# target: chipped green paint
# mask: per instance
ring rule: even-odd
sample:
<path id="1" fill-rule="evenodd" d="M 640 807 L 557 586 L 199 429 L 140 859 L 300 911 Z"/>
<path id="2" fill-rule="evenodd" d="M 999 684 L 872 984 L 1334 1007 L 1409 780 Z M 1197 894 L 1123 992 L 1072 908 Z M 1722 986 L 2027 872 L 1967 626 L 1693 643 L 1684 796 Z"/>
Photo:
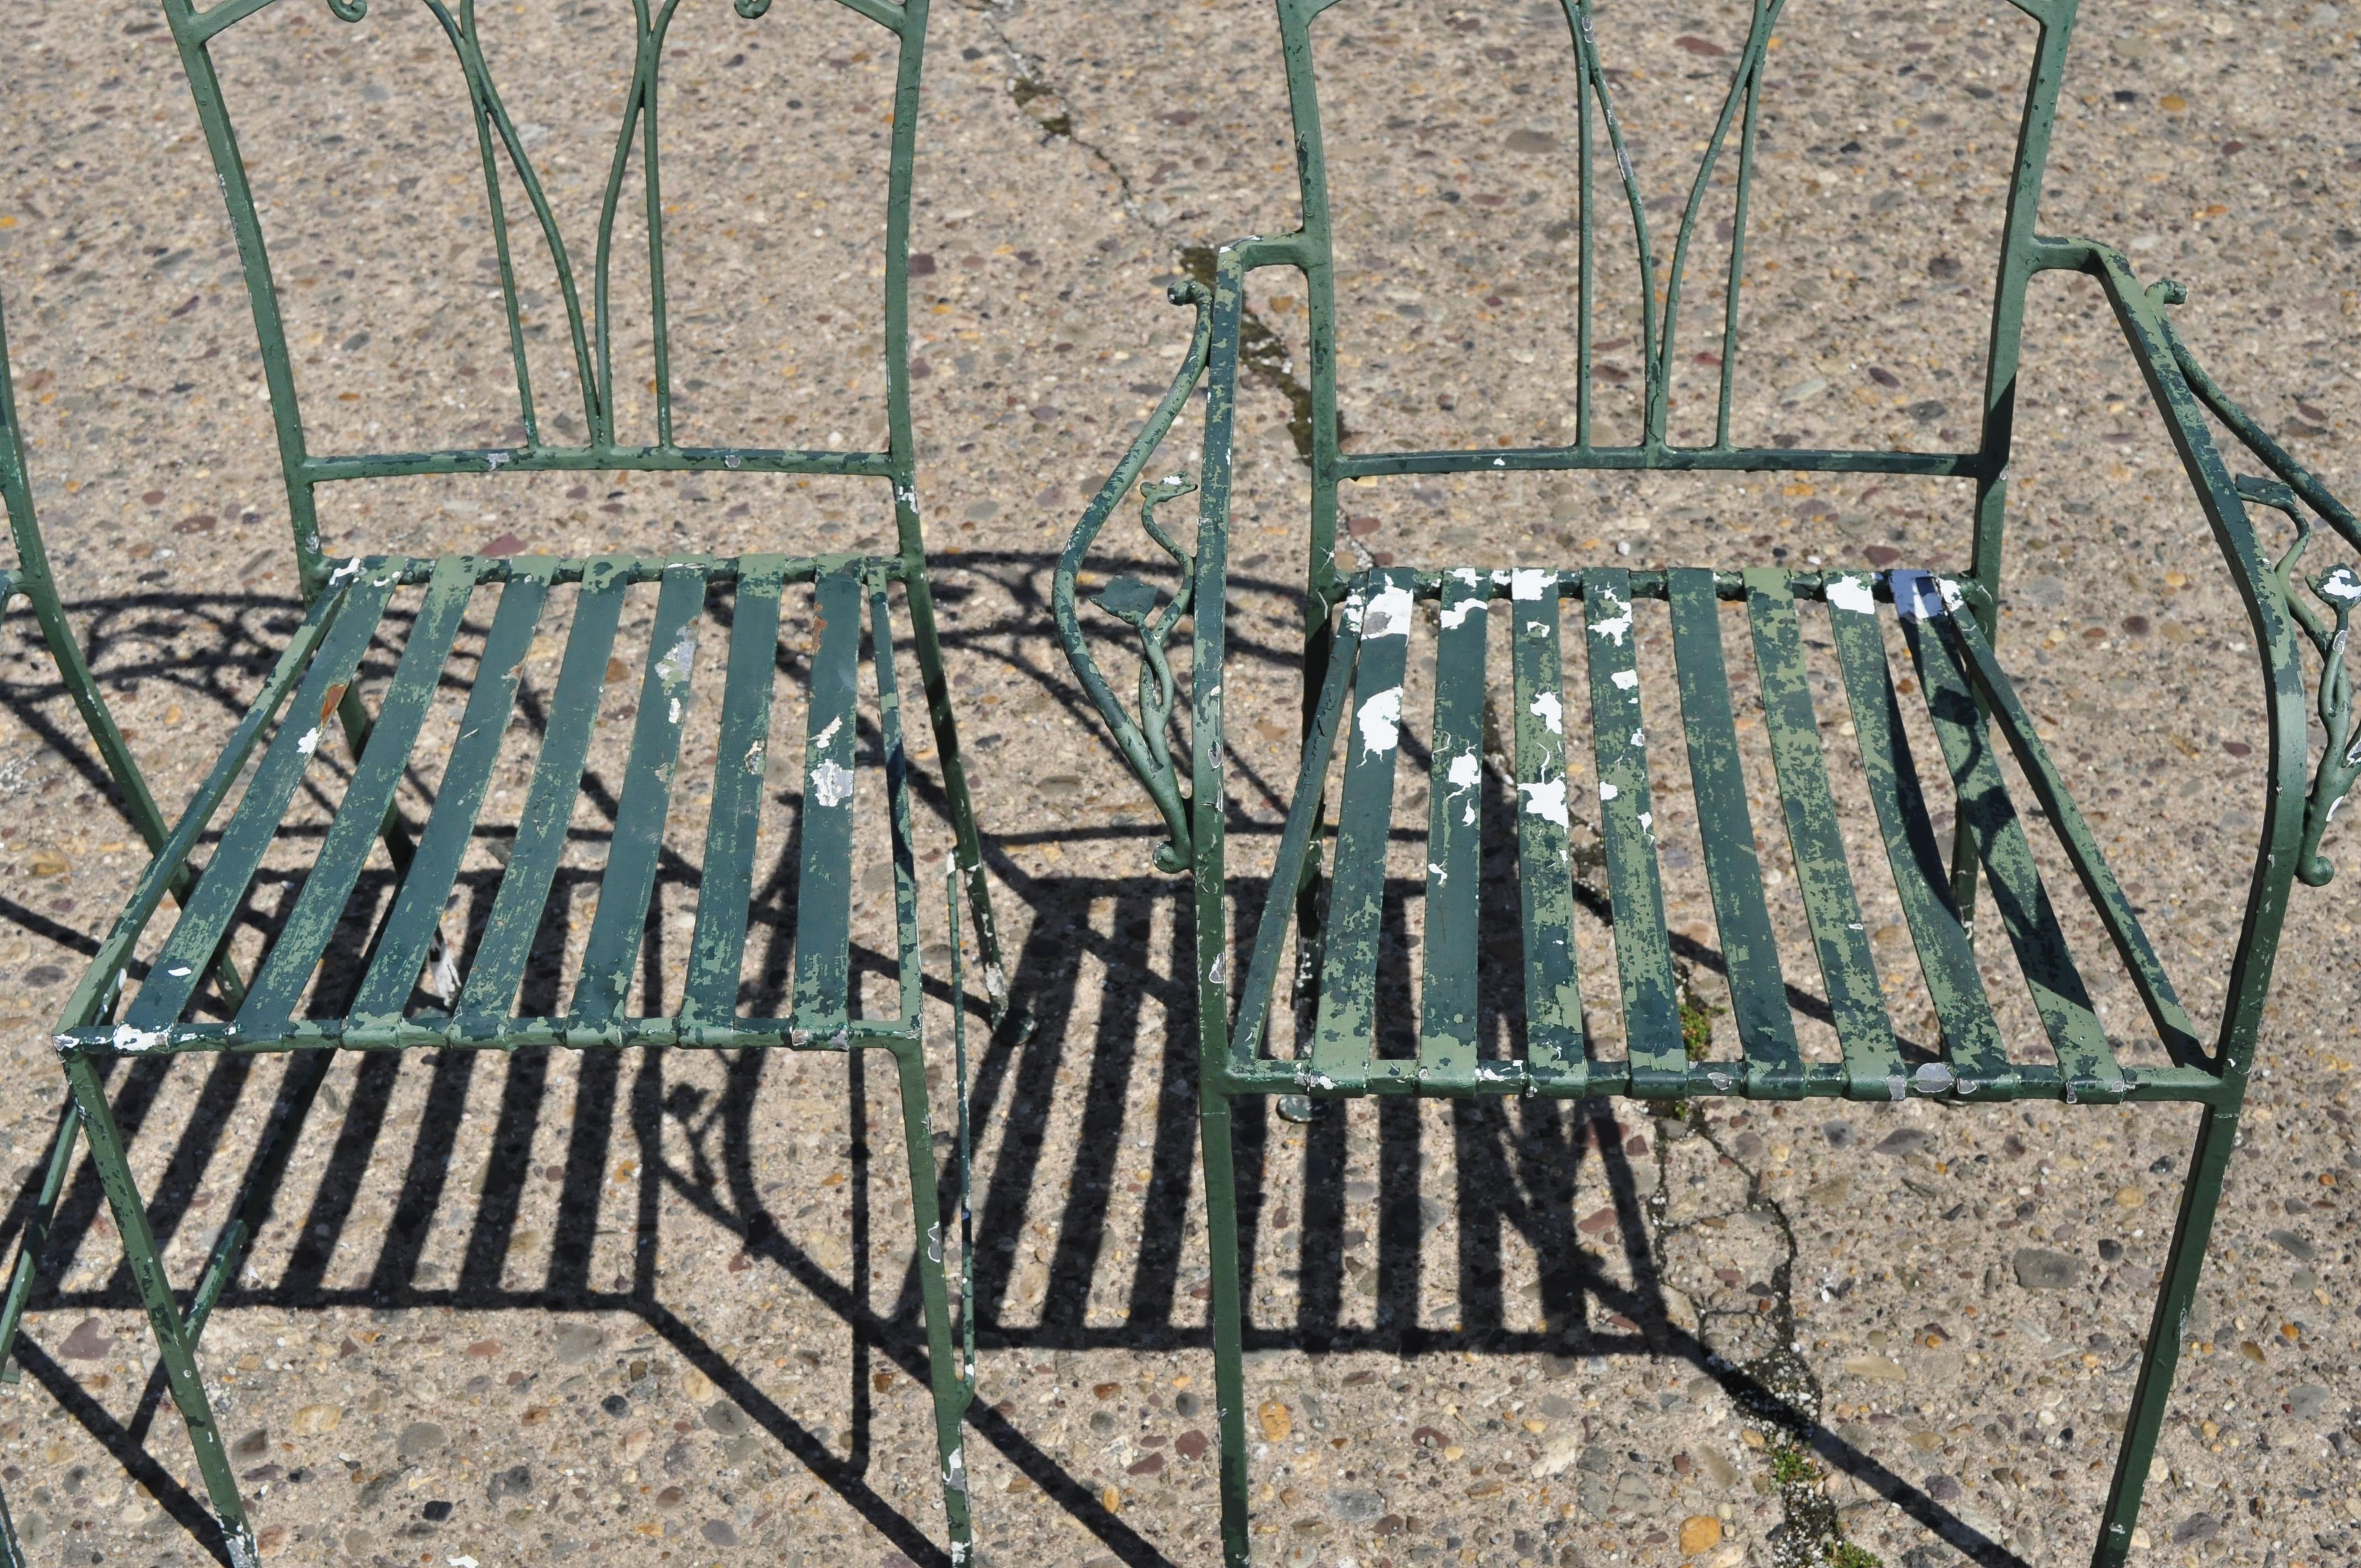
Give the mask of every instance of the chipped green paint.
<path id="1" fill-rule="evenodd" d="M 1479 920 L 1486 640 L 1488 618 L 1489 576 L 1465 568 L 1449 574 L 1440 589 L 1429 803 L 1424 947 L 1422 980 L 1419 1074 L 1429 1093 L 1472 1087 L 1476 1069 L 1479 1004 Z"/>
<path id="2" fill-rule="evenodd" d="M 1689 1069 L 1666 931 L 1647 756 L 1640 675 L 1635 663 L 1640 641 L 1629 571 L 1604 567 L 1586 574 L 1584 605 L 1601 836 L 1604 840 L 1631 1093 L 1644 1098 L 1678 1099 L 1686 1090 Z"/>
<path id="3" fill-rule="evenodd" d="M 1567 767 L 1559 614 L 1560 585 L 1550 573 L 1520 571 L 1510 575 L 1510 624 L 1519 883 L 1525 958 L 1526 1069 L 1533 1082 L 1558 1093 L 1577 1093 L 1587 1072 L 1587 1034 L 1577 978 L 1570 835 L 1573 787 Z M 1510 1064 L 1491 1064 L 1495 1075 L 1518 1077 Z"/>
<path id="4" fill-rule="evenodd" d="M 1369 580 L 1349 581 L 1336 561 L 1339 486 L 1389 476 L 1549 470 L 1823 472 L 1966 478 L 1975 486 L 1970 575 L 1946 587 L 1938 640 L 1919 646 L 1951 662 L 1938 693 L 1955 787 L 1970 797 L 1946 866 L 1911 768 L 1880 620 L 1889 585 L 1842 573 L 1638 573 L 1608 584 L 1626 601 L 1672 598 L 1686 730 L 1746 1071 L 1681 1053 L 1641 796 L 1601 813 L 1626 1014 L 1647 1017 L 1625 1062 L 1589 1059 L 1570 963 L 1562 990 L 1536 966 L 1572 928 L 1564 830 L 1530 812 L 1532 786 L 1565 788 L 1562 740 L 1553 773 L 1534 698 L 1557 690 L 1555 601 L 1591 591 L 1581 573 L 1515 573 L 1512 680 L 1529 1022 L 1525 1061 L 1488 1061 L 1471 1035 L 1477 995 L 1448 967 L 1476 968 L 1475 910 L 1462 872 L 1480 863 L 1444 813 L 1455 764 L 1477 753 L 1483 654 L 1449 607 L 1511 590 L 1508 572 L 1471 597 L 1444 575 L 1417 574 L 1418 597 L 1442 599 L 1418 1086 L 1428 1092 L 1992 1098 L 2106 1099 L 2181 1101 L 2207 1108 L 2094 1565 L 2121 1568 L 2242 1100 L 2292 882 L 2328 878 L 2320 845 L 2336 805 L 2361 777 L 2345 585 L 2361 599 L 2361 574 L 2294 579 L 2291 555 L 2268 561 L 2205 419 L 2218 417 L 2305 508 L 2361 550 L 2361 523 L 2218 390 L 2164 319 L 2175 288 L 2142 289 L 2117 251 L 2037 235 L 2044 174 L 2075 16 L 2074 0 L 2013 0 L 2036 30 L 2002 226 L 1977 442 L 1962 453 L 1753 448 L 1732 443 L 1747 222 L 1768 55 L 1784 0 L 1756 0 L 1664 265 L 1586 0 L 1565 0 L 1578 131 L 1573 444 L 1346 452 L 1339 417 L 1334 266 L 1312 26 L 1338 0 L 1276 0 L 1303 219 L 1294 234 L 1242 241 L 1214 253 L 1206 285 L 1175 292 L 1201 311 L 1197 334 L 1167 398 L 1085 515 L 1062 562 L 1053 609 L 1068 658 L 1170 830 L 1157 864 L 1192 875 L 1224 1556 L 1234 1566 L 1250 1560 L 1241 1353 L 1242 1297 L 1230 1121 L 1235 1096 L 1299 1093 L 1302 1064 L 1266 1056 L 1262 1042 L 1287 932 L 1298 926 L 1299 983 L 1358 1036 L 1358 993 L 1332 999 L 1327 976 L 1360 984 L 1359 916 L 1383 835 L 1341 831 L 1325 916 L 1318 872 L 1324 784 L 1359 645 L 1336 611 Z M 2249 615 L 2263 658 L 2270 736 L 2265 826 L 2217 1044 L 2207 1053 L 1989 649 L 1999 620 L 2007 486 L 2026 291 L 2036 273 L 2086 272 L 2103 290 L 2174 440 Z M 1304 755 L 1244 986 L 1229 984 L 1222 787 L 1232 406 L 1248 273 L 1274 266 L 1298 272 L 1309 323 L 1302 436 L 1311 473 L 1303 648 Z M 1202 382 L 1206 397 L 1198 535 L 1187 572 L 1194 606 L 1192 766 L 1187 788 L 1159 748 L 1170 717 L 1143 670 L 1141 708 L 1160 739 L 1151 747 L 1094 665 L 1072 607 L 1081 562 Z M 1830 787 L 1799 629 L 1799 604 L 1827 602 L 1889 866 L 1942 1027 L 1943 1057 L 1907 1072 L 1887 1014 Z M 1720 650 L 1719 603 L 1746 601 L 1787 834 L 1844 1062 L 1800 1061 L 1744 801 Z M 2123 1070 L 2079 999 L 2070 964 L 1991 778 L 1994 729 L 2015 755 L 2135 981 L 2173 1066 Z M 1667 416 L 1684 275 L 1707 190 L 1728 174 L 1734 198 L 1712 442 L 1675 445 Z M 1982 858 L 2003 906 L 1994 916 L 2027 957 L 2060 1063 L 2008 1059 L 1968 942 Z M 1643 419 L 1631 444 L 1603 444 L 1591 409 L 1597 282 L 1620 270 L 1639 277 Z M 1602 259 L 1591 221 L 1596 184 L 1631 208 L 1633 256 Z M 1629 740 L 1598 748 L 1603 784 L 1644 785 L 1642 748 Z M 1153 600 L 1121 587 L 1100 602 L 1145 634 Z M 1546 672 L 1524 622 L 1541 603 L 1550 610 Z M 2315 711 L 2331 744 L 2310 777 L 2307 720 Z M 1364 1091 L 1403 1092 L 1402 1075 L 1377 1063 Z M 2297 662 L 2307 642 L 2323 661 L 2315 702 Z M 1352 962 L 1328 962 L 1321 946 L 1350 936 Z M 1615 620 L 1601 598 L 1586 620 Z"/>
<path id="5" fill-rule="evenodd" d="M 1801 1058 L 1766 901 L 1740 758 L 1713 574 L 1702 569 L 1677 569 L 1668 574 L 1668 592 L 1683 722 L 1705 862 L 1752 1098 L 1794 1098 L 1802 1094 Z M 1683 1036 L 1688 1044 L 1690 1009 L 1685 1004 Z M 1704 1059 L 1705 1051 L 1690 1049 L 1690 1059 Z"/>

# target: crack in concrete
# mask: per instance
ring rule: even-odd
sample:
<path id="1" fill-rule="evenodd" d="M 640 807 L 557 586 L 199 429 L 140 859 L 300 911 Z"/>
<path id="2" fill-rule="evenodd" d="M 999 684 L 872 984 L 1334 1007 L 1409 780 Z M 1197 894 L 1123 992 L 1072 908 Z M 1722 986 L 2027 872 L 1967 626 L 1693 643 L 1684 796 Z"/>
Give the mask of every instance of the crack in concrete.
<path id="1" fill-rule="evenodd" d="M 1150 216 L 1129 173 L 1106 148 L 1079 134 L 1070 104 L 1043 69 L 1006 35 L 997 16 L 986 9 L 982 23 L 1011 62 L 1012 73 L 1008 92 L 1013 104 L 1045 132 L 1045 140 L 1064 140 L 1084 153 L 1116 183 L 1119 202 L 1126 214 L 1171 247 L 1180 271 L 1211 289 L 1218 253 L 1215 246 L 1176 238 L 1166 225 Z M 1243 373 L 1283 399 L 1290 409 L 1287 428 L 1299 460 L 1309 466 L 1313 455 L 1313 401 L 1310 387 L 1296 374 L 1289 344 L 1248 305 L 1241 310 L 1239 360 Z M 1337 422 L 1340 444 L 1345 433 L 1341 414 Z"/>
<path id="2" fill-rule="evenodd" d="M 1783 1204 L 1764 1191 L 1761 1175 L 1721 1143 L 1698 1107 L 1679 1120 L 1659 1119 L 1653 1142 L 1658 1171 L 1658 1187 L 1649 1199 L 1651 1245 L 1660 1280 L 1672 1281 L 1675 1271 L 1665 1244 L 1691 1225 L 1669 1220 L 1672 1147 L 1687 1137 L 1701 1140 L 1747 1179 L 1742 1212 L 1764 1217 L 1774 1227 L 1782 1247 L 1769 1275 L 1767 1306 L 1741 1315 L 1697 1309 L 1697 1336 L 1713 1355 L 1739 1375 L 1732 1391 L 1746 1429 L 1759 1436 L 1784 1517 L 1767 1534 L 1774 1568 L 1875 1568 L 1881 1560 L 1848 1541 L 1838 1506 L 1822 1487 L 1827 1473 L 1808 1457 L 1812 1432 L 1819 1424 L 1824 1400 L 1820 1382 L 1796 1347 L 1796 1317 L 1793 1297 L 1793 1273 L 1799 1248 L 1794 1225 Z M 1774 1348 L 1742 1361 L 1730 1359 L 1711 1327 L 1715 1318 L 1771 1319 Z"/>

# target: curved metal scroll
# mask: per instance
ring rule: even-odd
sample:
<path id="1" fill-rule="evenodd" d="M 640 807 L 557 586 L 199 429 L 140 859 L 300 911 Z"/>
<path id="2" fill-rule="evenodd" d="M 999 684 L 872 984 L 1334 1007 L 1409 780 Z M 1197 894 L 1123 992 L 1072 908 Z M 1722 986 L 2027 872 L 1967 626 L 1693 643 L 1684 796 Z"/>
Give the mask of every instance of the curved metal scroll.
<path id="1" fill-rule="evenodd" d="M 1211 291 L 1191 280 L 1170 291 L 1172 303 L 1193 305 L 1197 313 L 1191 345 L 1170 389 L 1122 460 L 1090 503 L 1059 562 L 1052 585 L 1052 609 L 1058 635 L 1066 656 L 1132 771 L 1139 777 L 1166 824 L 1170 839 L 1157 850 L 1156 865 L 1168 872 L 1187 869 L 1191 854 L 1191 806 L 1171 755 L 1169 734 L 1176 686 L 1164 649 L 1176 625 L 1191 606 L 1195 578 L 1195 557 L 1155 521 L 1154 509 L 1197 488 L 1179 473 L 1141 486 L 1141 521 L 1151 539 L 1180 565 L 1182 586 L 1159 610 L 1155 588 L 1130 577 L 1115 577 L 1096 598 L 1100 608 L 1132 628 L 1144 645 L 1137 692 L 1138 721 L 1126 709 L 1090 652 L 1076 610 L 1077 578 L 1082 563 L 1114 509 L 1130 490 L 1186 404 L 1206 367 L 1211 332 Z"/>

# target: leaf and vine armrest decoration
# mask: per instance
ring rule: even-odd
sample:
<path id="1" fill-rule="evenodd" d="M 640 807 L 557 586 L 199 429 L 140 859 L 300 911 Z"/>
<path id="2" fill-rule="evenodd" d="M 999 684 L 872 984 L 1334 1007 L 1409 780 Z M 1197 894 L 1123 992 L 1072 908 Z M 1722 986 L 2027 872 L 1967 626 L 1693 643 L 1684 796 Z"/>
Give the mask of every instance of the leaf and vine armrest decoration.
<path id="1" fill-rule="evenodd" d="M 2309 796 L 2298 875 L 2310 885 L 2323 885 L 2333 878 L 2334 869 L 2320 850 L 2325 831 L 2361 775 L 2361 710 L 2356 710 L 2354 673 L 2349 661 L 2352 616 L 2361 602 L 2361 573 L 2344 564 L 2307 576 L 2300 565 L 2317 532 L 2293 488 L 2280 481 L 2241 476 L 2235 483 L 2244 500 L 2281 511 L 2295 524 L 2296 539 L 2272 567 L 2269 576 L 2282 603 L 2323 659 L 2316 707 L 2326 735 L 2326 748 Z M 2326 616 L 2307 602 L 2300 587 L 2326 608 Z"/>
<path id="2" fill-rule="evenodd" d="M 1173 758 L 1170 739 L 1177 688 L 1165 647 L 1194 600 L 1196 556 L 1157 522 L 1155 509 L 1197 489 L 1194 482 L 1180 472 L 1139 485 L 1142 529 L 1180 566 L 1180 586 L 1168 601 L 1151 586 L 1127 576 L 1112 578 L 1094 598 L 1099 609 L 1131 628 L 1142 644 L 1135 717 L 1123 705 L 1090 652 L 1076 609 L 1077 581 L 1082 563 L 1107 519 L 1133 487 L 1187 403 L 1205 370 L 1209 348 L 1212 293 L 1201 283 L 1190 280 L 1169 291 L 1173 304 L 1194 306 L 1196 321 L 1188 354 L 1163 399 L 1085 511 L 1056 568 L 1052 596 L 1053 619 L 1064 653 L 1129 767 L 1138 776 L 1165 823 L 1170 839 L 1155 854 L 1157 867 L 1169 872 L 1187 869 L 1192 853 L 1191 806 Z"/>

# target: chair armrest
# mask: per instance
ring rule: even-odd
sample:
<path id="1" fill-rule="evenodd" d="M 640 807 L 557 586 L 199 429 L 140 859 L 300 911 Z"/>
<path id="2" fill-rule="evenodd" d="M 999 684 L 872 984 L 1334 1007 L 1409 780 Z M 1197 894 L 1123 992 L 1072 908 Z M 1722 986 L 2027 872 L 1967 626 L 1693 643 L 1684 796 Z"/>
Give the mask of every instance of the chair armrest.
<path id="1" fill-rule="evenodd" d="M 2301 802 L 2301 831 L 2295 872 L 2308 885 L 2324 885 L 2334 872 L 2320 848 L 2329 824 L 2361 777 L 2361 715 L 2351 662 L 2351 620 L 2361 604 L 2361 575 L 2344 564 L 2307 576 L 2299 568 L 2320 521 L 2361 553 L 2361 520 L 2240 408 L 2196 360 L 2166 315 L 2166 307 L 2184 303 L 2187 291 L 2169 279 L 2143 287 L 2122 252 L 2087 240 L 2037 240 L 2036 268 L 2081 271 L 2098 280 L 2115 313 L 2254 617 L 2274 701 L 2272 789 L 2291 809 Z M 2296 630 L 2311 642 L 2322 662 L 2315 707 L 2327 742 L 2306 793 L 2308 738 Z M 2295 525 L 2296 540 L 2276 561 L 2266 556 L 2247 510 L 2249 503 L 2280 510 Z M 2204 416 L 2210 411 L 2276 479 L 2231 476 Z M 2306 591 L 2325 609 L 2325 616 L 2305 600 Z"/>
<path id="2" fill-rule="evenodd" d="M 1132 628 L 1143 644 L 1137 692 L 1138 720 L 1126 711 L 1091 653 L 1076 609 L 1077 581 L 1082 564 L 1113 510 L 1133 487 L 1203 377 L 1209 356 L 1212 293 L 1193 280 L 1170 289 L 1172 303 L 1195 307 L 1196 320 L 1191 344 L 1172 383 L 1126 455 L 1091 501 L 1058 564 L 1052 584 L 1052 611 L 1058 637 L 1076 676 L 1102 717 L 1125 761 L 1144 784 L 1170 837 L 1155 856 L 1159 870 L 1186 870 L 1191 854 L 1191 805 L 1171 755 L 1168 734 L 1176 685 L 1164 651 L 1173 629 L 1193 602 L 1195 558 L 1155 523 L 1154 508 L 1197 488 L 1180 473 L 1142 486 L 1141 520 L 1145 531 L 1180 566 L 1181 587 L 1159 610 L 1156 589 L 1131 577 L 1116 577 L 1095 598 L 1103 610 Z"/>

